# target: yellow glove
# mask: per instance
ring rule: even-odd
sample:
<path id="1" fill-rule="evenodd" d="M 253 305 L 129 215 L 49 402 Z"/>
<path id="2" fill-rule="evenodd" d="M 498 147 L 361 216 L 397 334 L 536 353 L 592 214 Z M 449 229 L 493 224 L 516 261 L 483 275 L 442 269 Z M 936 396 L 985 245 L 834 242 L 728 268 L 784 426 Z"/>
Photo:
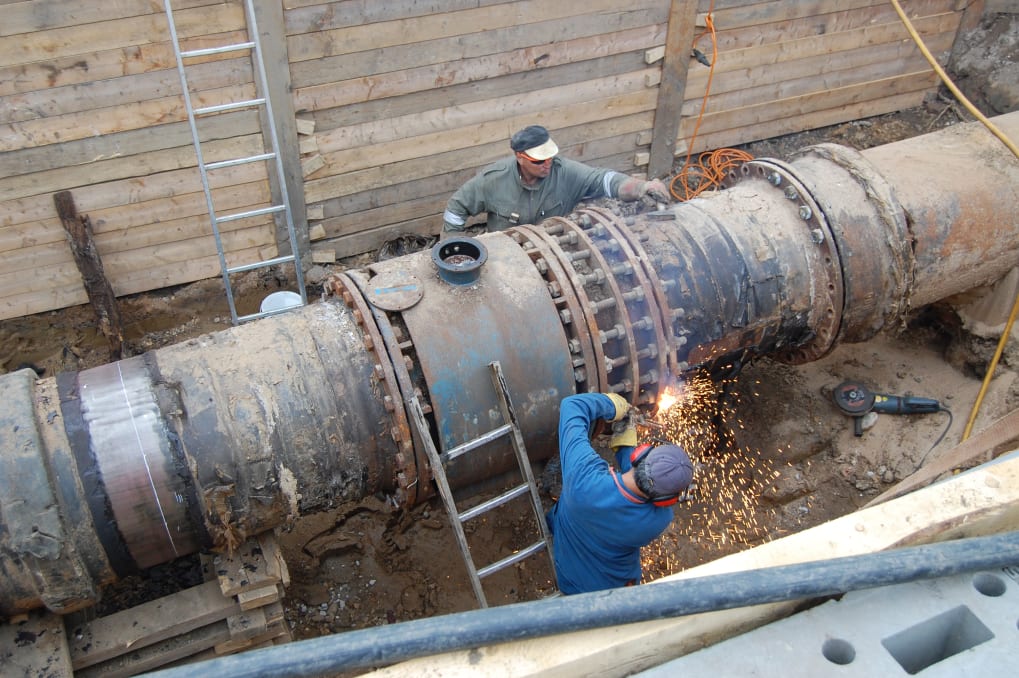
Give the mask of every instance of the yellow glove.
<path id="1" fill-rule="evenodd" d="M 610 439 L 609 445 L 610 449 L 614 450 L 619 447 L 627 446 L 634 447 L 638 444 L 637 434 L 634 426 L 630 423 L 624 430 L 613 435 Z"/>
<path id="2" fill-rule="evenodd" d="M 605 395 L 611 400 L 615 408 L 615 414 L 609 421 L 618 421 L 624 418 L 628 413 L 631 405 L 620 395 L 613 393 L 606 393 Z"/>

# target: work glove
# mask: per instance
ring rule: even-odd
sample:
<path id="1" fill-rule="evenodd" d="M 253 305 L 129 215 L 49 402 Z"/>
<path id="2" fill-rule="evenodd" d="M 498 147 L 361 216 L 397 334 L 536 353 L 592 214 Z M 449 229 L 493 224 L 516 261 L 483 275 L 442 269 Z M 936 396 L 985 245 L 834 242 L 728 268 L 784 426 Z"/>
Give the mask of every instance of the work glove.
<path id="1" fill-rule="evenodd" d="M 618 421 L 626 417 L 630 409 L 630 405 L 628 401 L 618 394 L 612 393 L 606 393 L 602 395 L 606 395 L 613 403 L 615 411 L 613 417 L 608 421 Z"/>
<path id="2" fill-rule="evenodd" d="M 610 439 L 609 446 L 613 451 L 620 447 L 626 446 L 631 447 L 635 447 L 638 441 L 635 427 L 632 423 L 628 423 L 620 428 L 623 429 L 615 433 L 616 426 L 613 427 L 614 433 Z M 620 424 L 623 422 L 617 422 Z"/>
<path id="3" fill-rule="evenodd" d="M 658 179 L 644 182 L 640 190 L 640 198 L 649 197 L 658 202 L 667 203 L 671 200 L 668 189 L 662 181 Z"/>

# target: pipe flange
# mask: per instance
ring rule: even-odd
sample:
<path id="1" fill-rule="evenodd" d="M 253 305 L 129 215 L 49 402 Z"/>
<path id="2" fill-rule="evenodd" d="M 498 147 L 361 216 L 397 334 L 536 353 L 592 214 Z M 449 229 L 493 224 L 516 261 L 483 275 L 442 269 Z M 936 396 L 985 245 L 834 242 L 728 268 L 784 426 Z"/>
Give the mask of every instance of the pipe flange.
<path id="1" fill-rule="evenodd" d="M 414 505 L 417 491 L 419 468 L 417 467 L 416 450 L 410 424 L 405 410 L 395 366 L 404 364 L 393 360 L 388 352 L 388 345 L 376 317 L 376 309 L 367 303 L 357 282 L 348 274 L 341 272 L 332 277 L 328 285 L 330 291 L 341 299 L 351 310 L 358 325 L 362 329 L 364 346 L 375 358 L 374 375 L 383 392 L 384 407 L 390 414 L 391 419 L 390 436 L 399 450 L 395 456 L 397 472 L 396 480 L 397 492 L 396 500 L 399 504 Z"/>
<path id="2" fill-rule="evenodd" d="M 813 277 L 812 286 L 820 301 L 820 311 L 810 322 L 811 335 L 806 337 L 798 344 L 775 354 L 775 358 L 790 364 L 802 364 L 820 359 L 832 350 L 838 337 L 845 300 L 844 283 L 836 242 L 825 214 L 808 189 L 797 177 L 792 167 L 776 159 L 756 159 L 743 164 L 736 170 L 731 170 L 721 184 L 723 189 L 745 181 L 762 181 L 773 190 L 781 191 L 795 211 L 799 221 L 810 232 L 810 240 L 817 248 L 806 253 L 817 263 L 809 267 Z"/>
<path id="3" fill-rule="evenodd" d="M 905 316 L 910 308 L 910 292 L 913 287 L 915 261 L 912 236 L 906 214 L 892 186 L 863 154 L 856 150 L 839 144 L 823 143 L 800 150 L 792 160 L 793 166 L 801 176 L 810 177 L 819 195 L 824 187 L 835 183 L 850 190 L 824 192 L 831 214 L 829 218 L 846 283 L 843 319 L 840 329 L 840 341 L 859 342 L 868 340 L 884 328 Z M 882 294 L 873 293 L 879 288 Z"/>
<path id="4" fill-rule="evenodd" d="M 669 307 L 665 293 L 661 286 L 655 283 L 657 276 L 651 267 L 651 260 L 641 243 L 638 235 L 619 221 L 611 212 L 598 208 L 588 208 L 580 211 L 581 216 L 589 214 L 609 231 L 612 237 L 620 246 L 622 255 L 633 268 L 633 275 L 637 281 L 642 294 L 640 298 L 627 302 L 632 305 L 643 304 L 646 317 L 651 319 L 652 327 L 645 329 L 654 333 L 654 344 L 646 343 L 638 352 L 646 352 L 647 356 L 641 356 L 641 360 L 653 362 L 652 370 L 658 375 L 664 376 L 667 370 L 675 376 L 679 376 L 677 354 L 678 341 L 673 333 L 671 323 L 667 315 Z M 655 388 L 648 390 L 652 402 L 658 402 L 669 382 L 664 378 L 654 381 Z"/>
<path id="5" fill-rule="evenodd" d="M 529 225 L 521 225 L 506 231 L 528 255 L 538 271 L 546 281 L 549 293 L 556 307 L 566 335 L 571 354 L 577 392 L 599 392 L 601 385 L 597 380 L 598 371 L 591 372 L 596 363 L 597 358 L 590 334 L 578 331 L 577 319 L 584 316 L 581 304 L 557 253 L 553 251 L 546 234 L 539 229 Z"/>

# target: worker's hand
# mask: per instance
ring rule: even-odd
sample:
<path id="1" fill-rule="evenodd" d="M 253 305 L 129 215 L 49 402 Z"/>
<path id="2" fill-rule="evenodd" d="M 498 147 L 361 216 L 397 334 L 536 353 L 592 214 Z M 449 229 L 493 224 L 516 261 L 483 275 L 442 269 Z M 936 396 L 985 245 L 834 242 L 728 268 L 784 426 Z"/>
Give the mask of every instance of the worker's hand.
<path id="1" fill-rule="evenodd" d="M 635 427 L 631 422 L 620 431 L 613 434 L 609 442 L 609 446 L 613 451 L 620 447 L 626 446 L 631 447 L 635 447 L 638 441 Z"/>
<path id="2" fill-rule="evenodd" d="M 613 393 L 604 393 L 613 403 L 615 410 L 614 416 L 609 421 L 618 421 L 624 418 L 628 414 L 630 407 L 629 402 L 620 395 Z"/>
<path id="3" fill-rule="evenodd" d="M 644 182 L 640 190 L 640 198 L 649 197 L 658 202 L 669 203 L 670 197 L 668 189 L 662 181 L 658 179 Z"/>

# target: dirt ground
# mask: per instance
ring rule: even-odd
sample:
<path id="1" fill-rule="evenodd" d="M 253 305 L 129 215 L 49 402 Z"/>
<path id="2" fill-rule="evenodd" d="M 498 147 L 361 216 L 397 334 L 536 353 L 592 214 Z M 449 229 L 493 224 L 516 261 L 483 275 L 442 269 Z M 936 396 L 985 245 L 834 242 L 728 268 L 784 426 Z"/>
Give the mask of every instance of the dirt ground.
<path id="1" fill-rule="evenodd" d="M 654 578 L 845 515 L 957 444 L 997 339 L 968 332 L 951 306 L 923 309 L 904 325 L 863 344 L 843 345 L 821 361 L 794 367 L 763 359 L 747 366 L 727 383 L 718 409 L 720 445 L 699 455 L 698 487 L 678 508 L 671 530 L 644 551 L 648 578 Z M 356 504 L 302 518 L 292 530 L 279 535 L 293 580 L 287 592 L 286 612 L 296 639 L 476 608 L 476 603 L 443 509 L 437 500 L 404 511 L 371 497 Z M 109 354 L 90 308 L 83 306 L 0 322 L 0 366 L 6 372 L 29 364 L 46 377 L 108 362 Z M 231 326 L 221 280 L 215 279 L 120 300 L 131 355 Z M 1015 15 L 999 15 L 961 42 L 952 64 L 961 87 L 988 116 L 1019 108 L 1019 28 Z M 751 155 L 781 158 L 810 143 L 828 140 L 860 149 L 914 136 L 970 117 L 942 95 L 913 110 L 747 145 Z M 861 436 L 854 436 L 852 420 L 836 409 L 830 393 L 837 384 L 853 378 L 878 392 L 934 397 L 954 414 L 951 427 L 948 413 L 905 416 L 880 415 Z M 527 505 L 512 505 L 468 525 L 470 542 L 478 563 L 488 563 L 535 540 L 536 531 Z M 552 592 L 552 574 L 545 558 L 531 558 L 485 580 L 485 592 L 491 605 L 537 599 Z M 1012 341 L 986 397 L 977 428 L 1019 407 L 1019 355 Z M 156 569 L 107 594 L 107 601 L 138 602 L 137 590 L 188 584 L 194 570 L 190 561 Z M 253 309 L 266 294 L 285 287 L 285 280 L 250 273 L 236 288 L 242 306 Z M 323 269 L 310 275 L 309 296 L 317 297 Z"/>

